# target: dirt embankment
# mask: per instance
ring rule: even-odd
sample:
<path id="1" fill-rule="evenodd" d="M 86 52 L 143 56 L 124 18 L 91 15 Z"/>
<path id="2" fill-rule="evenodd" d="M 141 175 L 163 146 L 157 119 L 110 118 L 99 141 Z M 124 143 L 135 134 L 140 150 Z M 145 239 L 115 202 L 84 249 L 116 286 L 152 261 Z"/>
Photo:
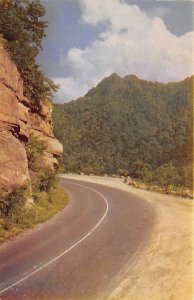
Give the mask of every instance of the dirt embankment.
<path id="1" fill-rule="evenodd" d="M 140 255 L 137 260 L 132 269 L 127 267 L 121 274 L 121 278 L 118 278 L 118 286 L 107 299 L 151 300 L 193 300 L 193 209 L 193 205 L 192 200 L 183 198 L 146 191 L 130 187 L 125 184 L 118 178 L 101 177 L 93 176 L 66 175 L 64 177 L 102 184 L 124 190 L 139 196 L 150 202 L 154 207 L 156 211 L 157 219 L 153 234 L 147 246 Z"/>

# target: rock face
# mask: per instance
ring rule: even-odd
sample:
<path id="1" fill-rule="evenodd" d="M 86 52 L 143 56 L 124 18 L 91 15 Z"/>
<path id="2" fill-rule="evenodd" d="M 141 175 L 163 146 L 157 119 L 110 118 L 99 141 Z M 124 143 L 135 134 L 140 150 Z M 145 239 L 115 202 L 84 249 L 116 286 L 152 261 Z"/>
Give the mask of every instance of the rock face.
<path id="1" fill-rule="evenodd" d="M 0 164 L 1 162 L 0 169 L 0 185 L 4 187 L 9 189 L 11 187 L 15 185 L 22 185 L 25 180 L 30 178 L 29 177 L 28 166 L 25 148 L 23 146 L 9 131 L 5 130 L 0 132 Z"/>
<path id="2" fill-rule="evenodd" d="M 62 145 L 54 138 L 51 118 L 52 108 L 51 104 L 41 102 L 38 112 L 33 111 L 30 101 L 23 95 L 23 81 L 15 65 L 11 60 L 3 45 L 0 44 L 0 188 L 4 187 L 9 189 L 15 186 L 23 184 L 26 179 L 30 179 L 27 160 L 26 147 L 30 134 L 32 133 L 45 142 L 46 148 L 40 160 L 40 170 L 46 167 L 53 169 L 57 164 L 57 157 L 61 157 L 63 150 Z"/>

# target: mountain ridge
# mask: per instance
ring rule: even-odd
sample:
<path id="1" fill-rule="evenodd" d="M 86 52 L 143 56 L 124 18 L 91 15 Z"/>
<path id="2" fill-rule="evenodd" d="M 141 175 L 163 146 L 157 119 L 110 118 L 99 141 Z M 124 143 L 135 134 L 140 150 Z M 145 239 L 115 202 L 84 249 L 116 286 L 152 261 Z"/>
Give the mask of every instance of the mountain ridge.
<path id="1" fill-rule="evenodd" d="M 180 82 L 162 83 L 146 81 L 130 75 L 122 78 L 115 73 L 101 81 L 96 87 L 91 89 L 85 96 L 69 103 L 54 105 L 54 111 L 53 113 L 55 134 L 64 146 L 64 165 L 67 172 L 79 172 L 101 174 L 125 173 L 135 178 L 145 180 L 146 177 L 153 178 L 157 171 L 162 172 L 161 168 L 169 168 L 169 172 L 174 173 L 173 178 L 178 178 L 175 180 L 177 185 L 181 184 L 183 176 L 183 181 L 189 181 L 186 175 L 183 175 L 189 167 L 191 161 L 190 152 L 192 146 L 189 141 L 191 137 L 192 102 L 191 98 L 193 86 L 193 76 Z"/>
<path id="2" fill-rule="evenodd" d="M 164 82 L 148 80 L 141 78 L 134 74 L 124 75 L 123 77 L 114 72 L 113 73 L 109 75 L 104 78 L 95 86 L 88 90 L 88 92 L 83 96 L 77 98 L 65 103 L 68 103 L 77 101 L 85 97 L 90 96 L 92 92 L 102 86 L 102 84 L 108 84 L 112 83 L 116 79 L 122 82 L 122 81 L 130 84 L 134 84 L 140 82 L 146 85 L 147 84 L 153 84 L 157 86 L 170 86 L 183 83 L 183 84 L 187 81 L 192 80 L 193 82 L 194 78 L 194 75 L 190 76 L 187 77 L 179 81 L 174 81 Z M 55 105 L 61 105 L 61 103 L 55 103 Z"/>

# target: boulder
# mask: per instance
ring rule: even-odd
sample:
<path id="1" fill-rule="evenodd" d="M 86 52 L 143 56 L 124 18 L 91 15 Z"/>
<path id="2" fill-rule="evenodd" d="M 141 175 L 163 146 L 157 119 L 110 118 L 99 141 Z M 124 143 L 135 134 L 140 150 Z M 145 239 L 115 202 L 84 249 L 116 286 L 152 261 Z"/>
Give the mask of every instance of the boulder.
<path id="1" fill-rule="evenodd" d="M 25 180 L 29 179 L 28 166 L 27 158 L 25 149 L 22 143 L 20 143 L 18 139 L 17 139 L 8 131 L 5 130 L 0 132 L 0 184 L 0 188 L 4 187 L 5 188 L 9 189 L 14 187 L 15 186 L 22 185 L 25 181 Z"/>
<path id="2" fill-rule="evenodd" d="M 63 152 L 63 147 L 61 143 L 56 139 L 51 137 L 46 136 L 41 132 L 37 130 L 31 129 L 30 132 L 31 133 L 36 137 L 39 139 L 44 141 L 46 145 L 46 152 L 50 153 L 57 157 L 61 157 Z"/>
<path id="3" fill-rule="evenodd" d="M 30 124 L 25 122 L 21 120 L 19 120 L 19 129 L 18 136 L 21 141 L 26 142 L 28 141 L 29 137 L 30 128 Z"/>
<path id="4" fill-rule="evenodd" d="M 45 118 L 47 118 L 45 119 L 51 118 L 52 110 L 52 104 L 48 103 L 50 102 L 46 103 L 45 101 L 45 103 L 41 101 L 40 104 L 40 115 Z"/>
<path id="5" fill-rule="evenodd" d="M 19 95 L 17 92 L 16 94 L 17 98 L 19 102 L 24 104 L 25 106 L 29 108 L 30 106 L 30 100 L 26 97 L 23 95 Z"/>
<path id="6" fill-rule="evenodd" d="M 24 123 L 28 123 L 30 122 L 29 113 L 29 108 L 24 105 L 23 104 L 19 102 L 18 104 L 19 116 L 18 114 L 19 119 L 23 121 Z"/>
<path id="7" fill-rule="evenodd" d="M 18 134 L 21 140 L 24 141 L 28 141 L 30 129 L 31 125 L 30 125 L 29 108 L 24 105 L 24 104 L 19 102 L 18 104 L 19 108 L 19 116 L 18 114 L 19 122 L 19 132 Z"/>
<path id="8" fill-rule="evenodd" d="M 1 82 L 0 83 L 0 121 L 3 122 L 10 124 L 11 124 L 14 126 L 19 126 L 19 110 L 18 101 L 14 93 Z"/>
<path id="9" fill-rule="evenodd" d="M 38 162 L 39 168 L 45 170 L 43 169 L 49 168 L 53 170 L 54 170 L 54 169 L 58 164 L 58 160 L 52 155 L 54 154 L 49 153 L 46 151 L 45 150 L 43 155 Z"/>
<path id="10" fill-rule="evenodd" d="M 0 80 L 4 82 L 9 87 L 20 95 L 23 95 L 23 81 L 17 69 L 16 65 L 12 61 L 8 53 L 2 44 L 0 44 Z"/>
<path id="11" fill-rule="evenodd" d="M 45 137 L 45 141 L 47 146 L 47 152 L 52 153 L 54 156 L 59 157 L 62 155 L 63 151 L 63 147 L 61 143 L 56 139 L 55 138 Z"/>
<path id="12" fill-rule="evenodd" d="M 48 121 L 45 121 L 41 116 L 36 113 L 32 113 L 30 114 L 30 118 L 31 128 L 33 129 L 41 132 L 45 135 L 50 137 L 54 137 L 53 133 L 53 129 L 51 125 Z"/>

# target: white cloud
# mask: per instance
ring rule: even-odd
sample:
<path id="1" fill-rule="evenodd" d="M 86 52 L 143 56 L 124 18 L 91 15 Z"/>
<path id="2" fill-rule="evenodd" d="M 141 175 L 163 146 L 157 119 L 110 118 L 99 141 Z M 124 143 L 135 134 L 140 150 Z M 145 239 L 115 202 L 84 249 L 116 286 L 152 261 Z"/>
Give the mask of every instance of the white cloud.
<path id="1" fill-rule="evenodd" d="M 85 84 L 81 78 L 71 77 L 67 77 L 65 78 L 55 78 L 53 79 L 55 83 L 60 85 L 60 87 L 55 96 L 55 102 L 60 103 L 62 103 L 77 98 L 90 89 L 91 85 L 87 82 Z"/>
<path id="2" fill-rule="evenodd" d="M 103 23 L 106 29 L 98 37 L 94 42 L 84 49 L 74 48 L 70 49 L 67 55 L 61 59 L 61 64 L 66 68 L 68 68 L 70 76 L 66 78 L 53 79 L 62 86 L 57 95 L 57 101 L 62 102 L 71 100 L 83 95 L 92 87 L 105 77 L 114 72 L 123 75 L 134 74 L 144 79 L 164 82 L 180 80 L 193 73 L 192 58 L 192 50 L 193 33 L 188 33 L 180 37 L 171 34 L 166 28 L 163 21 L 159 17 L 152 18 L 148 16 L 137 7 L 139 6 L 129 5 L 120 0 L 111 0 L 107 1 L 103 0 L 80 0 L 80 4 L 82 9 L 82 22 L 92 26 Z"/>

